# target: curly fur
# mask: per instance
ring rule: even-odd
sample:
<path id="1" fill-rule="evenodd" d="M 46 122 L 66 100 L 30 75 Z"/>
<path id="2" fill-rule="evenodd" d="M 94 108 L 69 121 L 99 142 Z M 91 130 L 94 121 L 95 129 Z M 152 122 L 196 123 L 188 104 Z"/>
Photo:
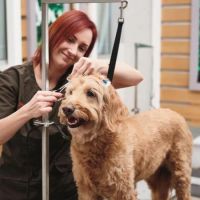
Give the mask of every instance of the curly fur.
<path id="1" fill-rule="evenodd" d="M 152 200 L 165 200 L 169 199 L 169 191 L 174 187 L 178 200 L 190 200 L 191 155 L 192 149 L 192 136 L 183 117 L 173 111 L 166 109 L 157 109 L 149 111 L 133 116 L 130 115 L 127 109 L 120 99 L 112 85 L 105 86 L 102 81 L 102 76 L 98 75 L 89 75 L 72 79 L 67 87 L 65 97 L 60 107 L 59 114 L 61 123 L 65 124 L 69 123 L 68 118 L 62 109 L 72 105 L 74 109 L 73 116 L 79 118 L 83 119 L 87 122 L 78 127 L 69 129 L 72 136 L 71 153 L 73 164 L 73 171 L 79 194 L 79 200 L 133 200 L 137 199 L 135 188 L 135 184 L 142 179 L 147 182 L 152 193 Z M 90 95 L 91 89 L 95 96 Z"/>

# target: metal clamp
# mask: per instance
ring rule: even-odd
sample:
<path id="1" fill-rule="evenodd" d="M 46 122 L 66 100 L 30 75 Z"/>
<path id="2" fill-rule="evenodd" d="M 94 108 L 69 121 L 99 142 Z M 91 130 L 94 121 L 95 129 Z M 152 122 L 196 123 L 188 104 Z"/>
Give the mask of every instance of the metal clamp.
<path id="1" fill-rule="evenodd" d="M 39 120 L 34 120 L 33 123 L 35 126 L 41 126 L 48 127 L 53 124 L 55 123 L 53 122 L 48 122 L 50 121 L 44 122 L 43 122 Z"/>
<path id="2" fill-rule="evenodd" d="M 123 12 L 124 10 L 128 5 L 128 1 L 126 0 L 121 0 L 121 6 L 119 7 L 120 11 L 120 16 L 118 20 L 120 22 L 124 22 Z"/>

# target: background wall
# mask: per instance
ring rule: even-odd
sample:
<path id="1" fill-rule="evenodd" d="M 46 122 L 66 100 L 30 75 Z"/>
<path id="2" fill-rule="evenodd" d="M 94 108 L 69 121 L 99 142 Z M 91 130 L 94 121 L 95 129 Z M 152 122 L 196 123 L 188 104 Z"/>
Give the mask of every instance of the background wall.
<path id="1" fill-rule="evenodd" d="M 137 67 L 144 77 L 144 81 L 138 85 L 137 89 L 138 91 L 137 103 L 135 106 L 134 95 L 134 87 L 124 89 L 120 91 L 124 101 L 130 109 L 137 107 L 141 111 L 148 110 L 154 107 L 159 107 L 160 93 L 160 40 L 157 39 L 160 38 L 160 16 L 161 6 L 160 1 L 135 0 L 133 1 L 129 1 L 128 7 L 125 11 L 125 21 L 122 40 L 119 55 L 119 59 L 120 59 L 128 63 L 132 66 Z M 137 48 L 137 56 L 135 55 L 136 49 L 135 47 L 136 43 L 139 44 L 149 45 L 153 48 Z"/>

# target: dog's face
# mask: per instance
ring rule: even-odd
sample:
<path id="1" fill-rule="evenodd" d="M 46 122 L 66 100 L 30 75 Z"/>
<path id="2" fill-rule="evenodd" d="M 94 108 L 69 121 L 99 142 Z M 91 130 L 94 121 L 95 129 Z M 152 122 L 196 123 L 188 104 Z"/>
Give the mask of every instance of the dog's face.
<path id="1" fill-rule="evenodd" d="M 94 74 L 96 75 L 82 76 L 77 77 L 71 79 L 68 84 L 65 92 L 65 96 L 63 100 L 59 109 L 59 115 L 61 123 L 67 125 L 72 135 L 72 137 L 76 137 L 76 140 L 80 139 L 83 143 L 91 140 L 97 137 L 100 132 L 100 128 L 104 127 L 111 122 L 108 121 L 113 121 L 115 117 L 108 114 L 113 109 L 113 115 L 117 115 L 118 110 L 122 110 L 118 107 L 114 106 L 116 103 L 115 99 L 117 99 L 114 88 L 110 85 L 108 80 L 100 75 Z"/>

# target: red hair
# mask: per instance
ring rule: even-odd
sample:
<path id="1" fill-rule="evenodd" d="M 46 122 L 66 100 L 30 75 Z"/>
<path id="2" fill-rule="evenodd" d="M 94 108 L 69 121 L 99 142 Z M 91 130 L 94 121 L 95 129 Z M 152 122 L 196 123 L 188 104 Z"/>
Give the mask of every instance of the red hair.
<path id="1" fill-rule="evenodd" d="M 51 25 L 49 28 L 49 54 L 51 57 L 51 53 L 54 49 L 56 47 L 62 43 L 63 41 L 77 33 L 85 29 L 90 29 L 92 32 L 92 40 L 84 56 L 87 57 L 89 56 L 94 46 L 97 36 L 97 32 L 95 24 L 94 24 L 84 12 L 76 10 L 73 10 L 66 12 L 62 15 L 53 23 Z M 41 63 L 41 44 L 36 50 L 32 59 L 35 64 L 37 65 Z"/>

